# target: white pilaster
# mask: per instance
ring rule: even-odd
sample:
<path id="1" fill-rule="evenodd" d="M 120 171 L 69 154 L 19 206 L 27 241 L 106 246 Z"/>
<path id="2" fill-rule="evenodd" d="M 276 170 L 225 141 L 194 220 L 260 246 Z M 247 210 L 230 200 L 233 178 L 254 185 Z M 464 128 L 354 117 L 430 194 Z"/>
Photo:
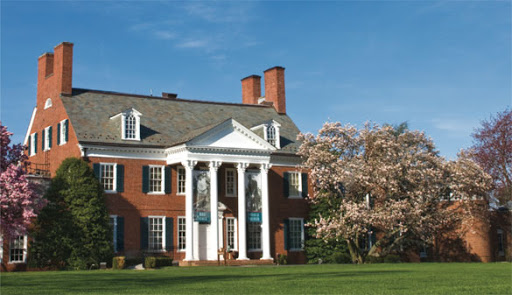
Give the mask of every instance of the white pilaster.
<path id="1" fill-rule="evenodd" d="M 248 166 L 248 163 L 238 163 L 237 167 L 238 177 L 238 232 L 238 256 L 237 260 L 248 260 L 247 253 L 247 239 L 246 230 L 247 226 L 246 221 L 247 220 L 246 213 L 245 183 L 245 171 Z"/>
<path id="2" fill-rule="evenodd" d="M 217 257 L 217 252 L 219 248 L 219 241 L 218 210 L 218 169 L 222 163 L 219 161 L 210 161 L 209 165 L 210 179 L 210 202 L 211 206 L 210 211 L 210 215 L 211 229 L 209 238 L 213 245 L 209 248 L 211 252 L 209 257 Z"/>
<path id="3" fill-rule="evenodd" d="M 192 171 L 197 163 L 197 161 L 187 160 L 182 162 L 182 164 L 185 168 L 186 175 L 185 182 L 186 203 L 185 207 L 186 215 L 186 250 L 185 261 L 190 261 L 197 260 L 194 249 L 194 234 L 193 217 L 194 213 L 193 202 L 193 175 Z"/>
<path id="4" fill-rule="evenodd" d="M 265 260 L 272 259 L 270 251 L 270 227 L 269 204 L 268 181 L 268 171 L 272 165 L 269 164 L 261 164 L 260 169 L 261 173 L 262 187 L 262 256 L 261 260 Z"/>

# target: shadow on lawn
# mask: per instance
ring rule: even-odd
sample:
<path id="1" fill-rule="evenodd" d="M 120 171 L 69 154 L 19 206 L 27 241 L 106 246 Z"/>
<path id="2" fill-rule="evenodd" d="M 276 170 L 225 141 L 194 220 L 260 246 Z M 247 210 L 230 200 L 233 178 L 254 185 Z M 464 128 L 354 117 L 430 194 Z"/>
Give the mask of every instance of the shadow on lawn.
<path id="1" fill-rule="evenodd" d="M 2 280 L 2 287 L 15 289 L 21 287 L 35 289 L 45 293 L 52 293 L 62 291 L 70 292 L 77 291 L 82 292 L 117 291 L 133 289 L 140 289 L 151 290 L 151 288 L 171 288 L 191 284 L 217 283 L 224 284 L 231 282 L 250 282 L 259 283 L 263 286 L 282 281 L 296 281 L 322 279 L 333 279 L 338 278 L 376 276 L 411 272 L 400 270 L 366 271 L 358 272 L 346 271 L 332 272 L 298 272 L 251 274 L 234 272 L 230 269 L 228 275 L 220 269 L 213 274 L 207 275 L 188 273 L 181 273 L 162 271 L 147 271 L 135 272 L 131 271 L 111 272 L 96 271 L 88 273 L 56 272 L 52 275 L 46 274 L 36 277 L 25 276 L 22 280 Z M 279 268 L 277 272 L 282 272 L 286 268 Z"/>

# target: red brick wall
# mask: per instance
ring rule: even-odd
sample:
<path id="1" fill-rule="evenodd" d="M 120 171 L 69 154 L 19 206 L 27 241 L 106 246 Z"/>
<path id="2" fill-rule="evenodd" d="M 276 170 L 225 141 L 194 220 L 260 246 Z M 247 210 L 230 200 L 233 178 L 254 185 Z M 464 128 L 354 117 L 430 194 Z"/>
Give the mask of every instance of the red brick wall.
<path id="1" fill-rule="evenodd" d="M 258 100 L 261 96 L 261 77 L 256 75 L 252 75 L 241 80 L 242 86 L 242 103 L 247 104 L 258 104 Z"/>
<path id="2" fill-rule="evenodd" d="M 264 71 L 265 95 L 265 100 L 268 102 L 272 102 L 274 107 L 278 113 L 282 114 L 286 113 L 285 83 L 284 71 L 285 69 L 281 67 L 274 67 Z"/>

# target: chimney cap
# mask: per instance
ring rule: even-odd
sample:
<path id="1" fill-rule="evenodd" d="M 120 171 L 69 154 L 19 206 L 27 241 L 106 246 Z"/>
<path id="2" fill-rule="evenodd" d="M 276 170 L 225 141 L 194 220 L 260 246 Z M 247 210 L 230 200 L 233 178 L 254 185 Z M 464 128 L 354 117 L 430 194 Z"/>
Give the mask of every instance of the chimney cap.
<path id="1" fill-rule="evenodd" d="M 71 42 L 63 41 L 65 42 L 62 42 L 55 46 L 54 48 L 56 48 L 60 46 L 65 45 L 73 46 L 74 44 Z"/>
<path id="2" fill-rule="evenodd" d="M 42 57 L 50 55 L 52 56 L 55 54 L 50 52 L 46 52 L 42 54 L 41 54 L 38 59 L 42 58 Z"/>
<path id="3" fill-rule="evenodd" d="M 285 68 L 280 66 L 275 66 L 273 67 L 268 69 L 263 72 L 265 72 L 270 71 L 275 69 L 278 70 L 285 70 Z"/>
<path id="4" fill-rule="evenodd" d="M 248 76 L 244 78 L 241 79 L 241 81 L 245 80 L 249 78 L 257 78 L 261 79 L 261 76 L 257 75 L 251 75 L 249 76 Z"/>

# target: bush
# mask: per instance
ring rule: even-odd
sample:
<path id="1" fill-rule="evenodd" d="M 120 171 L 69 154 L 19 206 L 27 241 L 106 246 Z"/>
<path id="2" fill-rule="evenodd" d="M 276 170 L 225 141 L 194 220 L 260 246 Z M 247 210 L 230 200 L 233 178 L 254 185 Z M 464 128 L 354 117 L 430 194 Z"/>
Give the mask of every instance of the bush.
<path id="1" fill-rule="evenodd" d="M 287 263 L 287 255 L 283 254 L 277 254 L 276 264 L 277 263 L 279 265 L 286 265 Z"/>
<path id="2" fill-rule="evenodd" d="M 156 257 L 152 256 L 146 256 L 144 260 L 144 268 L 156 268 Z"/>
<path id="3" fill-rule="evenodd" d="M 163 256 L 159 257 L 151 256 L 147 256 L 144 260 L 144 268 L 156 268 L 166 266 L 172 266 L 173 259 L 169 257 Z"/>
<path id="4" fill-rule="evenodd" d="M 382 257 L 374 256 L 367 256 L 365 263 L 372 264 L 379 263 L 383 263 L 383 259 Z"/>
<path id="5" fill-rule="evenodd" d="M 125 256 L 115 256 L 117 257 L 113 257 L 112 264 L 112 268 L 115 269 L 124 269 L 126 264 L 125 262 L 126 262 Z"/>
<path id="6" fill-rule="evenodd" d="M 332 256 L 332 259 L 335 263 L 340 264 L 350 264 L 352 263 L 352 259 L 350 255 L 346 253 L 340 252 L 336 253 L 335 252 Z"/>
<path id="7" fill-rule="evenodd" d="M 401 260 L 400 256 L 391 254 L 386 256 L 385 256 L 383 260 L 384 263 L 400 263 L 401 261 Z"/>

